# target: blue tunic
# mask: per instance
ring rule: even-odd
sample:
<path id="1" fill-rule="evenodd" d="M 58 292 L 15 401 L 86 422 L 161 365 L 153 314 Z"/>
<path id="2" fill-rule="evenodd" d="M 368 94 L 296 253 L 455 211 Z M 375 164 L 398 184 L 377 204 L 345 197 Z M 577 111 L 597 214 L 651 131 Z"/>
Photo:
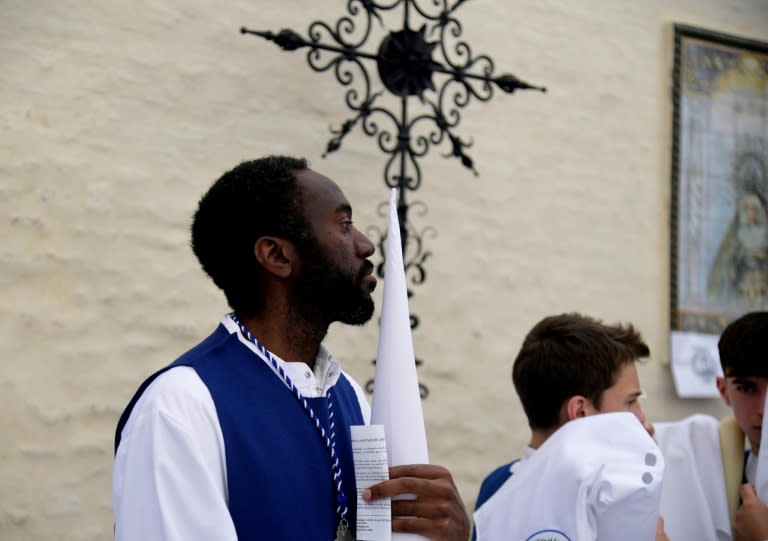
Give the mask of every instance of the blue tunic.
<path id="1" fill-rule="evenodd" d="M 150 376 L 141 386 L 121 416 L 116 432 L 115 449 L 119 446 L 122 430 L 141 394 L 158 375 L 176 366 L 192 366 L 210 391 L 217 413 L 224 441 L 230 514 L 240 541 L 268 539 L 331 541 L 334 537 L 338 523 L 335 493 L 328 450 L 316 427 L 294 395 L 263 360 L 220 325 L 213 334 L 167 367 Z M 356 496 L 349 426 L 365 424 L 355 390 L 342 373 L 331 390 L 336 430 L 336 451 L 342 467 L 342 482 L 349 508 L 347 519 L 353 532 L 356 518 Z M 328 396 L 307 399 L 324 427 L 328 429 Z M 303 520 L 296 520 L 297 509 Z"/>

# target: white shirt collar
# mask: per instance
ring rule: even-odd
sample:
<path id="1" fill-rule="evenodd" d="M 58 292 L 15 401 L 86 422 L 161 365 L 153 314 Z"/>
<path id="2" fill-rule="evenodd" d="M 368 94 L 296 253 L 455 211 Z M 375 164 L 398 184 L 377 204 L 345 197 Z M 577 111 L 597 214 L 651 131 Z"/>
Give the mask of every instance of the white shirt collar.
<path id="1" fill-rule="evenodd" d="M 302 395 L 308 398 L 313 398 L 325 396 L 328 390 L 335 385 L 341 372 L 339 364 L 335 362 L 327 349 L 321 343 L 315 362 L 314 371 L 304 362 L 286 362 L 272 352 L 272 357 L 282 368 Z M 254 344 L 243 335 L 238 325 L 229 316 L 225 315 L 220 323 L 227 329 L 230 334 L 237 334 L 239 341 L 251 350 L 269 366 L 270 370 L 274 370 L 271 365 Z"/>
<path id="2" fill-rule="evenodd" d="M 530 445 L 526 445 L 523 450 L 521 458 L 511 464 L 509 469 L 510 473 L 514 473 L 519 464 L 520 464 L 528 459 L 535 453 L 536 449 L 532 448 Z"/>

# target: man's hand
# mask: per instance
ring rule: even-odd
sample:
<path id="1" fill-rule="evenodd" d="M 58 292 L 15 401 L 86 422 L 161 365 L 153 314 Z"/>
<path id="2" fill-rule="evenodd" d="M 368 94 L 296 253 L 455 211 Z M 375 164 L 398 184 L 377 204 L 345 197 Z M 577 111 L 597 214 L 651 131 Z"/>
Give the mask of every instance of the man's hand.
<path id="1" fill-rule="evenodd" d="M 671 541 L 664 530 L 664 519 L 661 517 L 659 517 L 657 523 L 657 529 L 655 537 L 655 541 Z"/>
<path id="2" fill-rule="evenodd" d="M 741 486 L 740 491 L 742 502 L 741 506 L 736 513 L 733 528 L 737 541 L 762 541 L 768 538 L 768 507 L 757 497 L 753 483 L 748 483 Z"/>
<path id="3" fill-rule="evenodd" d="M 362 498 L 366 501 L 406 494 L 416 495 L 416 500 L 392 500 L 392 531 L 397 532 L 418 534 L 434 541 L 466 541 L 469 537 L 469 520 L 462 501 L 449 471 L 443 467 L 434 465 L 403 465 L 389 468 L 390 479 L 363 490 Z"/>

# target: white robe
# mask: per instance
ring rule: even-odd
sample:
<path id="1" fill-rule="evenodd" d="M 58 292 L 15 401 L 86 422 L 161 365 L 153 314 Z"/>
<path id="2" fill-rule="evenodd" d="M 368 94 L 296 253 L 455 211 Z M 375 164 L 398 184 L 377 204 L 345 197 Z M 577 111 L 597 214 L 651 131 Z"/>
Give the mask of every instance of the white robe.
<path id="1" fill-rule="evenodd" d="M 570 541 L 654 541 L 657 526 L 664 462 L 658 447 L 632 413 L 606 413 L 587 417 L 566 423 L 559 429 L 531 456 L 517 467 L 512 475 L 487 502 L 474 513 L 478 541 L 530 541 L 545 540 Z"/>
<path id="2" fill-rule="evenodd" d="M 720 443 L 720 423 L 714 417 L 698 414 L 677 422 L 656 424 L 656 439 L 666 462 L 661 502 L 661 514 L 665 522 L 665 530 L 671 541 L 730 541 L 731 531 Z"/>

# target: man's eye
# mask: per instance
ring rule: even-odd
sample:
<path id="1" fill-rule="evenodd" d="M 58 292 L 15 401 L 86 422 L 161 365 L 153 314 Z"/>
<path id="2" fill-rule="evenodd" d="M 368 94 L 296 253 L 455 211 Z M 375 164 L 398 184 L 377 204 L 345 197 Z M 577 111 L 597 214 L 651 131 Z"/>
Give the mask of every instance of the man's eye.
<path id="1" fill-rule="evenodd" d="M 353 221 L 349 220 L 342 222 L 342 228 L 343 226 L 345 230 L 349 230 L 353 223 Z"/>

